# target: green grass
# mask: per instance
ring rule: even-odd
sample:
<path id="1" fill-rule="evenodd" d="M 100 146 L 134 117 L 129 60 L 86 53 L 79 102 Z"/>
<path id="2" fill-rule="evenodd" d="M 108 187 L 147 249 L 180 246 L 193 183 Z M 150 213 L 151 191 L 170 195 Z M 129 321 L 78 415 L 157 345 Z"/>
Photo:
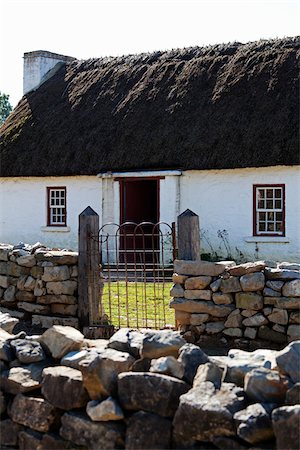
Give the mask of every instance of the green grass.
<path id="1" fill-rule="evenodd" d="M 174 327 L 175 321 L 174 310 L 169 307 L 171 283 L 135 282 L 116 281 L 109 283 L 105 283 L 103 293 L 102 302 L 104 310 L 110 321 L 115 327 L 152 328 L 159 329 L 168 326 Z"/>

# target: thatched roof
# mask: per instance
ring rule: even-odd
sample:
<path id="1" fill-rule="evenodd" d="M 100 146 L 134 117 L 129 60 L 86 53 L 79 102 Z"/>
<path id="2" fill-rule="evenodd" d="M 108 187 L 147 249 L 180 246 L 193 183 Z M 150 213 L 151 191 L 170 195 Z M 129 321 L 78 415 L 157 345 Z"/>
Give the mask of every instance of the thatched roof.
<path id="1" fill-rule="evenodd" d="M 126 171 L 142 169 L 216 169 L 299 164 L 298 131 L 298 79 L 297 56 L 300 46 L 300 37 L 242 44 L 237 43 L 199 48 L 191 48 L 131 56 L 105 58 L 67 63 L 51 78 L 36 90 L 25 95 L 1 129 L 1 163 L 3 176 L 29 176 L 95 174 L 104 171 Z"/>

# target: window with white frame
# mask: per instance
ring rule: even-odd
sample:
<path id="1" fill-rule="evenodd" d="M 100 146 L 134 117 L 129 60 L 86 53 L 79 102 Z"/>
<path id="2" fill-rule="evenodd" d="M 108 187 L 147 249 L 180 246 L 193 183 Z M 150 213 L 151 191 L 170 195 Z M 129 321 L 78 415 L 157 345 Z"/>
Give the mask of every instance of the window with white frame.
<path id="1" fill-rule="evenodd" d="M 253 185 L 253 200 L 254 204 L 253 219 L 253 236 L 285 236 L 285 185 L 282 184 L 278 185 Z"/>
<path id="2" fill-rule="evenodd" d="M 67 226 L 66 217 L 66 187 L 47 187 L 48 205 L 48 221 L 47 226 Z"/>

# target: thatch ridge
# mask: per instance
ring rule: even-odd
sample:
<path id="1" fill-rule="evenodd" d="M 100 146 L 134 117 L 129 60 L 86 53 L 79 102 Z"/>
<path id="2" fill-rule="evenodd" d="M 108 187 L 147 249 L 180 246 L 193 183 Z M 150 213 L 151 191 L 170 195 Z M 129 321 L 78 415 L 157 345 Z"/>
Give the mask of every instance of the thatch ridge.
<path id="1" fill-rule="evenodd" d="M 300 46 L 300 37 L 255 41 L 247 44 L 234 43 L 121 56 L 76 60 L 66 63 L 56 74 L 37 89 L 25 95 L 1 128 L 0 148 L 1 176 L 91 175 L 108 170 L 114 171 L 148 169 L 216 169 L 299 164 L 298 138 L 299 134 L 299 74 L 297 64 Z"/>

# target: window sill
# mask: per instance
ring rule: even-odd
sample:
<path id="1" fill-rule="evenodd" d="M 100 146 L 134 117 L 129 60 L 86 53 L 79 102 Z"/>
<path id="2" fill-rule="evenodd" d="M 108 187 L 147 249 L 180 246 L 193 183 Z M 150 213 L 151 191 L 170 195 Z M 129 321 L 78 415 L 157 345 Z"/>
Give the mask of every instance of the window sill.
<path id="1" fill-rule="evenodd" d="M 292 240 L 291 239 L 287 237 L 277 236 L 251 236 L 249 237 L 244 237 L 244 241 L 250 243 L 288 243 Z"/>
<path id="2" fill-rule="evenodd" d="M 57 226 L 58 227 L 50 226 L 41 226 L 40 230 L 43 232 L 70 232 L 71 228 L 68 226 L 61 226 L 63 227 Z"/>

